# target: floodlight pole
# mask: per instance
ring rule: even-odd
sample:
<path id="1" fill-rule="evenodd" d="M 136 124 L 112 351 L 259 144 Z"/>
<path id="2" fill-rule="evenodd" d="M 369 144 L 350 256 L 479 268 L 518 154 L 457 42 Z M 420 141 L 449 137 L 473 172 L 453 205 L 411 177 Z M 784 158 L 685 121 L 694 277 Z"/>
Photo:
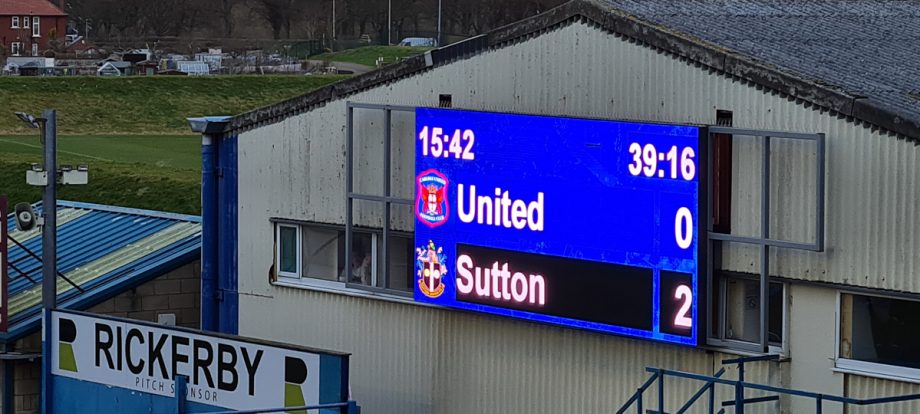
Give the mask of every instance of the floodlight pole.
<path id="1" fill-rule="evenodd" d="M 41 121 L 44 153 L 44 168 L 47 179 L 43 195 L 42 258 L 43 277 L 42 286 L 43 327 L 42 342 L 42 366 L 43 370 L 42 381 L 42 393 L 41 410 L 42 414 L 52 414 L 53 389 L 51 360 L 52 350 L 51 338 L 52 334 L 51 311 L 56 305 L 56 283 L 57 277 L 56 260 L 56 188 L 57 176 L 56 153 L 56 110 L 50 109 L 43 112 L 44 121 Z"/>
<path id="2" fill-rule="evenodd" d="M 392 21 L 392 0 L 388 0 L 388 24 L 387 22 L 388 34 L 387 38 L 388 40 L 388 45 L 392 45 L 392 37 L 391 39 L 392 31 L 392 27 L 391 29 Z"/>
<path id="3" fill-rule="evenodd" d="M 438 9 L 437 32 L 437 47 L 441 47 L 442 43 L 441 36 L 442 38 L 442 0 L 438 0 Z"/>
<path id="4" fill-rule="evenodd" d="M 336 17 L 335 0 L 332 0 L 332 43 L 331 47 L 332 51 L 335 51 L 336 31 Z"/>

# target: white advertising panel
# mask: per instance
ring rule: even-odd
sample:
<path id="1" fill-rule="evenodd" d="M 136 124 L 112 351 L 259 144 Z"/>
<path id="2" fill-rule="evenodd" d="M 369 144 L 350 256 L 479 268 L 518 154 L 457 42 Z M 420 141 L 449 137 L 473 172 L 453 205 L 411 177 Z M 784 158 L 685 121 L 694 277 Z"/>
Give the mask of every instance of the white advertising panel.
<path id="1" fill-rule="evenodd" d="M 319 404 L 320 384 L 320 354 L 241 341 L 181 330 L 65 312 L 54 312 L 52 318 L 52 374 L 155 395 L 175 396 L 177 375 L 187 376 L 187 401 L 238 410 Z"/>

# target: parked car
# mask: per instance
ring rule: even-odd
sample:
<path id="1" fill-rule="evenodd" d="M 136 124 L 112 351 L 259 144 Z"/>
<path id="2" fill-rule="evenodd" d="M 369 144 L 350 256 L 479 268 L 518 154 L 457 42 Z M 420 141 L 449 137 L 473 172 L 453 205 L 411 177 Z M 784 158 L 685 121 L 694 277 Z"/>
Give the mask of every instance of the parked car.
<path id="1" fill-rule="evenodd" d="M 399 44 L 401 46 L 426 47 L 438 47 L 437 39 L 433 38 L 413 37 L 408 37 L 401 40 Z"/>

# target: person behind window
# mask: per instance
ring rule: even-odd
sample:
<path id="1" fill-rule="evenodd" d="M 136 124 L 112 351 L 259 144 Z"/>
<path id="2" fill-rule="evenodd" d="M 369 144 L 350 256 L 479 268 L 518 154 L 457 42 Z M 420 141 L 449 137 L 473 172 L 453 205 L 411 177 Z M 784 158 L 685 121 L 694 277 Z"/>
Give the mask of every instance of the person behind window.
<path id="1" fill-rule="evenodd" d="M 351 256 L 351 278 L 347 283 L 357 283 L 365 285 L 370 285 L 371 277 L 371 261 L 372 259 L 368 241 L 363 237 L 355 237 L 353 252 Z M 345 268 L 343 268 L 339 276 L 339 281 L 345 281 Z"/>

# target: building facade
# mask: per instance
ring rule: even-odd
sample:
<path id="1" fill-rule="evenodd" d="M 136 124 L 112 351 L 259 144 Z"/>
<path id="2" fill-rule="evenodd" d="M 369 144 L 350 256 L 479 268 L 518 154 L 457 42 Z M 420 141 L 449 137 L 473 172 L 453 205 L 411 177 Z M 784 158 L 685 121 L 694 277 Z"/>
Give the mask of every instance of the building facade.
<path id="1" fill-rule="evenodd" d="M 918 219 L 920 116 L 849 93 L 665 25 L 627 5 L 574 1 L 542 15 L 265 109 L 234 117 L 200 120 L 196 130 L 204 133 L 204 265 L 203 280 L 211 278 L 222 298 L 202 296 L 203 321 L 230 333 L 340 350 L 352 354 L 351 392 L 367 412 L 440 413 L 485 412 L 519 413 L 614 412 L 648 379 L 647 366 L 713 376 L 727 358 L 778 353 L 780 360 L 747 364 L 746 381 L 855 398 L 920 393 L 920 363 L 899 350 L 917 348 L 919 336 L 908 332 L 920 306 Z M 413 212 L 409 205 L 388 205 L 387 197 L 415 199 L 415 116 L 396 107 L 447 107 L 481 111 L 738 128 L 710 136 L 714 188 L 706 194 L 712 207 L 712 228 L 700 234 L 712 243 L 700 345 L 670 345 L 426 305 L 413 300 Z M 868 407 L 825 404 L 824 413 L 908 413 L 920 410 L 920 402 L 906 402 Z M 783 398 L 746 407 L 747 412 L 814 412 L 814 400 Z M 674 413 L 702 384 L 668 379 L 664 410 Z M 352 225 L 352 259 L 366 251 L 371 263 L 368 277 L 348 281 L 345 234 Z M 782 138 L 770 140 L 770 151 L 763 152 L 767 131 L 821 135 L 825 145 Z M 716 390 L 717 401 L 729 399 L 734 391 L 723 387 Z M 353 200 L 355 193 L 378 194 L 377 200 Z M 644 407 L 657 408 L 657 395 L 647 394 Z M 738 378 L 735 366 L 726 366 L 725 378 Z M 350 107 L 348 103 L 377 104 L 376 109 Z M 380 248 L 383 234 L 388 232 L 390 249 Z M 717 233 L 733 235 L 735 241 L 719 240 Z M 374 193 L 385 186 L 391 194 Z"/>
<path id="2" fill-rule="evenodd" d="M 0 3 L 0 42 L 5 50 L 7 56 L 43 56 L 44 52 L 52 48 L 52 42 L 57 41 L 63 48 L 67 25 L 67 15 L 63 10 L 63 0 L 58 5 L 46 0 L 9 0 Z"/>

